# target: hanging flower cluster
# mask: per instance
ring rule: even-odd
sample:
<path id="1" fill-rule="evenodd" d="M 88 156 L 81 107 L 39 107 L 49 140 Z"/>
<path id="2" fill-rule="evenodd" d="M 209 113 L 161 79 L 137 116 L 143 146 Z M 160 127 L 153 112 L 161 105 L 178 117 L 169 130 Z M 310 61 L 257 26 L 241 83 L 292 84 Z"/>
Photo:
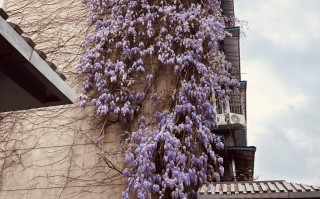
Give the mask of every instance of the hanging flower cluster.
<path id="1" fill-rule="evenodd" d="M 93 35 L 88 36 L 83 45 L 87 50 L 80 60 L 77 68 L 86 78 L 83 87 L 84 94 L 80 98 L 80 106 L 85 107 L 89 100 L 96 107 L 97 115 L 117 115 L 125 122 L 133 121 L 134 116 L 139 112 L 144 100 L 147 95 L 146 89 L 138 91 L 135 86 L 136 81 L 146 80 L 145 84 L 151 86 L 154 82 L 156 73 L 150 69 L 150 65 L 146 64 L 149 59 L 154 58 L 160 62 L 162 67 L 170 67 L 179 83 L 172 96 L 172 106 L 158 112 L 154 116 L 154 121 L 151 125 L 147 125 L 143 116 L 139 120 L 139 128 L 136 132 L 132 132 L 126 142 L 125 160 L 127 164 L 124 174 L 128 181 L 128 187 L 123 193 L 123 199 L 134 193 L 140 199 L 153 197 L 190 198 L 195 197 L 195 189 L 207 181 L 219 181 L 224 174 L 223 161 L 219 154 L 224 147 L 223 142 L 211 132 L 216 126 L 215 116 L 217 112 L 211 100 L 216 99 L 223 103 L 240 83 L 230 76 L 231 65 L 225 61 L 225 56 L 220 50 L 220 42 L 225 38 L 224 25 L 224 20 L 220 12 L 220 0 L 214 0 L 117 0 L 90 0 L 90 11 L 88 15 L 88 21 L 96 23 L 96 30 Z"/>

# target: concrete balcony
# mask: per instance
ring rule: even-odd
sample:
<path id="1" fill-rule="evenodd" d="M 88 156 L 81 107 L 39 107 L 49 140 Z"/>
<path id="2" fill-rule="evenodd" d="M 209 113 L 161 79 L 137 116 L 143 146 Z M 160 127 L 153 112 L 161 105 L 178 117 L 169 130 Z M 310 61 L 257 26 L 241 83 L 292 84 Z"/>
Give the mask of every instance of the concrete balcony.
<path id="1" fill-rule="evenodd" d="M 232 95 L 226 102 L 220 103 L 214 102 L 214 106 L 216 107 L 217 116 L 216 114 L 217 126 L 219 128 L 245 128 L 246 126 L 246 81 L 242 81 L 241 83 L 240 81 L 240 93 L 237 95 Z"/>
<path id="2" fill-rule="evenodd" d="M 220 128 L 245 128 L 246 126 L 246 118 L 244 114 L 245 113 L 242 113 L 234 111 L 230 111 L 230 103 L 227 102 L 225 106 L 226 109 L 223 110 L 221 114 L 221 112 L 217 114 L 217 127 Z"/>

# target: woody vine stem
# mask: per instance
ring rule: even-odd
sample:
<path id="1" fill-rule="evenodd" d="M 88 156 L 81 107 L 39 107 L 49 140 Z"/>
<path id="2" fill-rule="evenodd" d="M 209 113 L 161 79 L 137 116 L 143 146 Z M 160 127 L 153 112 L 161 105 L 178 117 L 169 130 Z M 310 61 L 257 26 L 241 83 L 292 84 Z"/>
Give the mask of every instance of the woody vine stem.
<path id="1" fill-rule="evenodd" d="M 85 79 L 83 86 L 83 93 L 80 97 L 80 106 L 85 107 L 89 101 L 96 109 L 97 117 L 116 117 L 125 124 L 130 123 L 138 123 L 138 128 L 129 133 L 124 143 L 126 167 L 123 173 L 129 185 L 123 193 L 123 198 L 128 198 L 133 193 L 139 198 L 150 198 L 154 196 L 177 198 L 193 198 L 196 194 L 194 190 L 199 186 L 208 181 L 220 181 L 220 177 L 224 175 L 223 161 L 218 152 L 224 148 L 222 141 L 212 133 L 212 129 L 216 128 L 216 111 L 212 101 L 217 100 L 223 103 L 234 92 L 240 83 L 229 75 L 232 67 L 225 59 L 224 55 L 220 48 L 220 43 L 225 37 L 225 21 L 221 14 L 219 0 L 108 0 L 102 1 L 98 0 L 82 1 L 90 6 L 88 21 L 96 26 L 94 33 L 88 36 L 82 46 L 87 50 L 80 59 L 77 69 Z M 172 95 L 167 107 L 154 113 L 153 119 L 147 120 L 141 112 L 143 104 L 149 100 L 155 103 L 162 97 L 151 89 L 156 87 L 159 70 L 172 70 L 175 86 L 170 91 Z M 159 67 L 154 67 L 152 60 L 159 63 Z"/>

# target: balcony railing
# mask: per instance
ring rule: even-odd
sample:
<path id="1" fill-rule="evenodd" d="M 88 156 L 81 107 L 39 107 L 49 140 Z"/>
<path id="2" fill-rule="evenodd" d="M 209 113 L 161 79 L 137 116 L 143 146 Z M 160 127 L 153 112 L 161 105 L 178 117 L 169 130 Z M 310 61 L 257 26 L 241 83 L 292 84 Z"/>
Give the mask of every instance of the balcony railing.
<path id="1" fill-rule="evenodd" d="M 241 82 L 240 92 L 238 95 L 234 95 L 230 96 L 229 100 L 228 100 L 224 102 L 214 102 L 215 108 L 216 106 L 217 118 L 217 127 L 221 126 L 232 125 L 238 127 L 246 127 L 246 82 Z"/>

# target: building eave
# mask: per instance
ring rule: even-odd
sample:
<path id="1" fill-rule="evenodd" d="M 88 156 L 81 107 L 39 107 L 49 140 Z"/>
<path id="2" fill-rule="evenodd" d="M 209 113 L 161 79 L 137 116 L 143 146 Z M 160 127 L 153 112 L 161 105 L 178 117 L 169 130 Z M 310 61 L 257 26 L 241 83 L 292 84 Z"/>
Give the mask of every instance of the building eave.
<path id="1" fill-rule="evenodd" d="M 34 49 L 35 44 L 31 39 L 21 36 L 22 32 L 21 28 L 17 25 L 6 21 L 8 16 L 0 7 L 0 43 L 1 47 L 0 52 L 0 92 L 2 93 L 0 97 L 0 112 L 12 111 L 51 106 L 69 104 L 74 102 L 75 98 L 75 92 L 64 82 L 65 78 L 63 74 L 59 73 L 53 63 L 46 61 L 46 55 L 41 51 Z M 16 97 L 15 100 L 11 98 Z"/>

